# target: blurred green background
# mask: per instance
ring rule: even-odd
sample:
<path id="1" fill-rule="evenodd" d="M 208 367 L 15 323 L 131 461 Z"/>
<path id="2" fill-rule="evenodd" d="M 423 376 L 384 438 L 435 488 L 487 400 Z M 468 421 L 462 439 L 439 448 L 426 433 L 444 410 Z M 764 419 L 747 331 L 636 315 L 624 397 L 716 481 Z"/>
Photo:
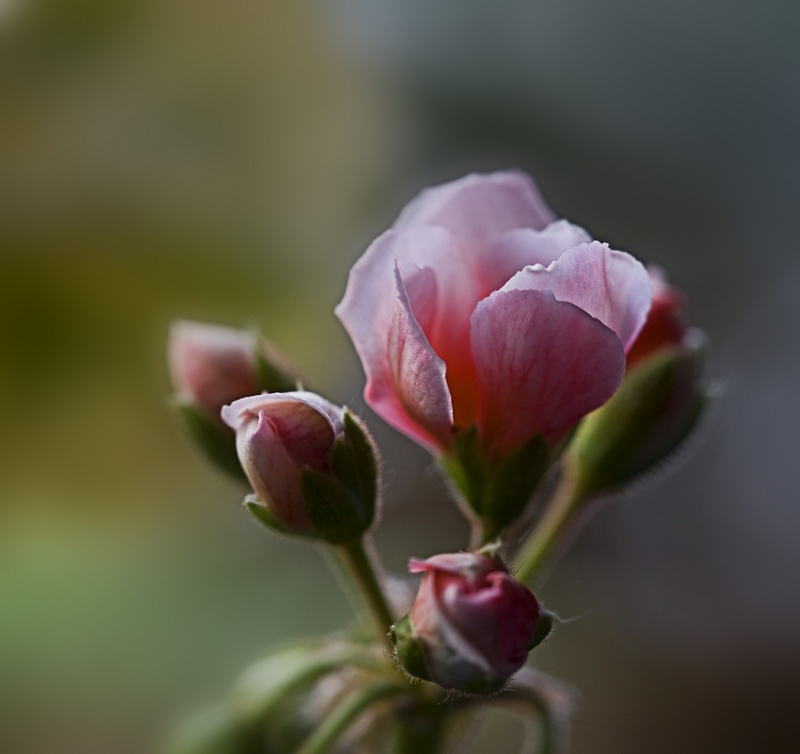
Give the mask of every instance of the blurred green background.
<path id="1" fill-rule="evenodd" d="M 800 419 L 800 264 L 796 253 L 800 199 L 800 6 L 795 2 L 693 2 L 441 0 L 0 0 L 0 682 L 0 751 L 12 754 L 119 754 L 153 752 L 177 718 L 218 698 L 243 666 L 280 640 L 341 628 L 350 612 L 318 551 L 264 534 L 239 508 L 242 491 L 203 465 L 166 410 L 165 339 L 170 318 L 185 317 L 236 325 L 255 323 L 299 364 L 315 388 L 365 414 L 384 450 L 389 488 L 378 543 L 392 569 L 402 570 L 406 556 L 464 547 L 467 533 L 424 453 L 383 425 L 360 401 L 363 379 L 352 347 L 332 314 L 352 262 L 420 188 L 474 171 L 517 166 L 533 172 L 552 207 L 602 239 L 665 267 L 688 296 L 690 318 L 713 335 L 712 369 L 726 387 L 695 453 L 659 485 L 647 486 L 597 516 L 541 593 L 547 605 L 572 620 L 536 655 L 542 668 L 578 686 L 583 698 L 574 726 L 574 754 L 785 753 L 800 751 L 800 467 L 796 462 Z M 511 752 L 520 732 L 505 717 L 495 719 L 477 745 Z"/>

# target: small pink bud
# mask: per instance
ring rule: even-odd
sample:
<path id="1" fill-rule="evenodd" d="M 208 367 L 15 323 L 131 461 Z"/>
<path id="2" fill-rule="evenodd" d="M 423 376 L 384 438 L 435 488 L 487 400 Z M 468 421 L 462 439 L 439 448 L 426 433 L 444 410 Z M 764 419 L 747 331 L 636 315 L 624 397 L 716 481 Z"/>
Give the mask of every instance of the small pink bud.
<path id="1" fill-rule="evenodd" d="M 223 405 L 260 391 L 256 362 L 256 339 L 253 334 L 227 327 L 180 320 L 171 326 L 168 348 L 168 360 L 172 381 L 181 399 L 200 406 L 210 415 L 217 418 Z"/>
<path id="2" fill-rule="evenodd" d="M 423 572 L 424 576 L 409 616 L 395 626 L 395 639 L 399 659 L 409 673 L 435 682 L 445 688 L 480 694 L 496 692 L 525 662 L 535 633 L 540 607 L 534 595 L 522 584 L 513 578 L 502 563 L 484 554 L 462 553 L 440 555 L 424 560 L 411 559 L 408 570 L 413 573 Z"/>
<path id="3" fill-rule="evenodd" d="M 288 393 L 271 393 L 240 399 L 222 409 L 222 420 L 236 431 L 236 448 L 241 465 L 258 499 L 256 503 L 250 502 L 247 506 L 262 523 L 266 523 L 265 507 L 279 529 L 292 533 L 318 537 L 334 542 L 351 540 L 361 535 L 372 524 L 377 496 L 377 464 L 374 445 L 360 422 L 342 408 L 311 392 L 299 391 Z M 250 508 L 260 503 L 260 511 Z"/>

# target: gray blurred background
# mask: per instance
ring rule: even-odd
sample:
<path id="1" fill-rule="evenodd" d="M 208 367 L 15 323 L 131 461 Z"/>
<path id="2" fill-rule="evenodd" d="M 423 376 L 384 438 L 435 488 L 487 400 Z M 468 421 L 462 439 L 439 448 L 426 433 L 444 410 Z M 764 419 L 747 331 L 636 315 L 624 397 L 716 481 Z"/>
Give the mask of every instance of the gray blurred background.
<path id="1" fill-rule="evenodd" d="M 165 333 L 172 316 L 258 325 L 301 366 L 314 388 L 363 412 L 384 450 L 389 487 L 378 543 L 390 567 L 402 571 L 406 557 L 465 546 L 467 532 L 424 453 L 388 428 L 362 405 L 363 378 L 354 352 L 331 310 L 342 294 L 349 266 L 420 188 L 474 171 L 518 166 L 533 173 L 552 208 L 617 247 L 664 266 L 688 298 L 689 317 L 712 336 L 711 370 L 724 389 L 696 447 L 667 475 L 599 512 L 540 593 L 547 605 L 572 620 L 536 655 L 539 667 L 576 685 L 582 696 L 574 727 L 574 754 L 781 754 L 800 751 L 800 390 L 800 267 L 795 236 L 800 206 L 800 3 L 788 1 L 476 0 L 0 0 L 0 656 L 0 750 L 16 754 L 121 754 L 151 752 L 179 716 L 220 696 L 242 667 L 281 640 L 341 628 L 350 614 L 318 551 L 265 535 L 238 508 L 242 492 L 202 464 L 166 411 Z M 521 731 L 508 718 L 490 720 L 475 750 L 514 751 Z"/>

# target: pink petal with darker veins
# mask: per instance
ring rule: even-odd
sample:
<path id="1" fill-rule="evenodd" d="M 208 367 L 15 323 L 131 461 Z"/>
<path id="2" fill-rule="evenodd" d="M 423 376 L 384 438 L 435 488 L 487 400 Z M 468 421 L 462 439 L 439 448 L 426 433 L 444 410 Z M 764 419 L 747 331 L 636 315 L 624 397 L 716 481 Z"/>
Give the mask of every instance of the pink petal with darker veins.
<path id="1" fill-rule="evenodd" d="M 452 419 L 452 405 L 445 377 L 445 364 L 432 346 L 422 325 L 432 334 L 436 333 L 439 320 L 449 314 L 451 321 L 459 318 L 468 323 L 470 311 L 455 315 L 450 306 L 462 307 L 458 284 L 443 294 L 438 284 L 437 269 L 458 269 L 452 235 L 442 228 L 415 228 L 402 231 L 389 231 L 377 239 L 351 270 L 346 295 L 335 311 L 353 340 L 367 375 L 366 398 L 371 407 L 390 424 L 430 448 L 440 448 L 448 443 Z"/>
<path id="2" fill-rule="evenodd" d="M 626 350 L 630 347 L 644 324 L 651 304 L 652 294 L 648 273 L 642 264 L 627 253 L 611 250 L 606 243 L 593 242 L 572 248 L 547 268 L 540 266 L 527 267 L 509 280 L 502 290 L 551 290 L 558 301 L 572 303 L 600 321 L 616 333 Z"/>
<path id="3" fill-rule="evenodd" d="M 498 457 L 519 447 L 541 432 L 550 443 L 557 442 L 576 421 L 607 401 L 619 386 L 625 370 L 625 358 L 621 343 L 613 331 L 571 303 L 557 301 L 550 291 L 526 290 L 498 291 L 479 304 L 472 318 L 472 348 L 477 368 L 480 409 L 479 428 L 484 446 Z"/>
<path id="4" fill-rule="evenodd" d="M 270 508 L 281 524 L 291 531 L 304 531 L 308 529 L 308 520 L 302 495 L 301 476 L 302 467 L 290 457 L 281 439 L 279 431 L 262 410 L 246 429 L 237 433 L 237 447 L 242 464 L 259 499 Z"/>
<path id="5" fill-rule="evenodd" d="M 539 264 L 546 266 L 557 260 L 569 249 L 592 240 L 584 229 L 565 220 L 557 220 L 541 230 L 530 228 L 519 228 L 508 231 L 501 236 L 479 256 L 477 277 L 479 278 L 482 292 L 481 299 L 502 287 L 517 273 L 527 266 Z"/>
<path id="6" fill-rule="evenodd" d="M 429 226 L 446 227 L 474 251 L 489 245 L 505 232 L 514 228 L 527 227 L 542 229 L 556 218 L 545 203 L 531 178 L 518 171 L 505 171 L 486 175 L 472 174 L 455 181 L 424 190 L 403 211 L 394 225 L 395 229 Z"/>
<path id="7" fill-rule="evenodd" d="M 392 425 L 433 449 L 447 448 L 451 440 L 452 420 L 452 407 L 445 377 L 445 364 L 434 352 L 412 312 L 408 295 L 397 268 L 395 274 L 395 290 L 393 314 L 388 333 L 387 356 L 388 383 L 375 381 L 368 382 L 365 396 L 373 409 Z"/>

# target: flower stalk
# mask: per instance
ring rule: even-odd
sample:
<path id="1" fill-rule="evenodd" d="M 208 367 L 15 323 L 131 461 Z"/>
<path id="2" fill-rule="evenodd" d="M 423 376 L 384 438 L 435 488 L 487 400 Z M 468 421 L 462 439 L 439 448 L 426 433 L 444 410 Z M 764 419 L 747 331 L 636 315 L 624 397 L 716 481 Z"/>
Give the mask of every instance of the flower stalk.
<path id="1" fill-rule="evenodd" d="M 565 456 L 561 480 L 542 517 L 521 548 L 516 560 L 515 576 L 521 583 L 530 583 L 537 575 L 556 547 L 562 540 L 578 514 L 587 496 L 586 486 L 576 464 L 570 462 L 569 456 Z"/>
<path id="2" fill-rule="evenodd" d="M 388 602 L 381 586 L 378 574 L 379 569 L 365 546 L 364 539 L 358 539 L 332 547 L 333 554 L 346 583 L 350 587 L 348 590 L 360 604 L 369 618 L 377 638 L 382 645 L 387 645 L 390 628 L 394 621 Z"/>

